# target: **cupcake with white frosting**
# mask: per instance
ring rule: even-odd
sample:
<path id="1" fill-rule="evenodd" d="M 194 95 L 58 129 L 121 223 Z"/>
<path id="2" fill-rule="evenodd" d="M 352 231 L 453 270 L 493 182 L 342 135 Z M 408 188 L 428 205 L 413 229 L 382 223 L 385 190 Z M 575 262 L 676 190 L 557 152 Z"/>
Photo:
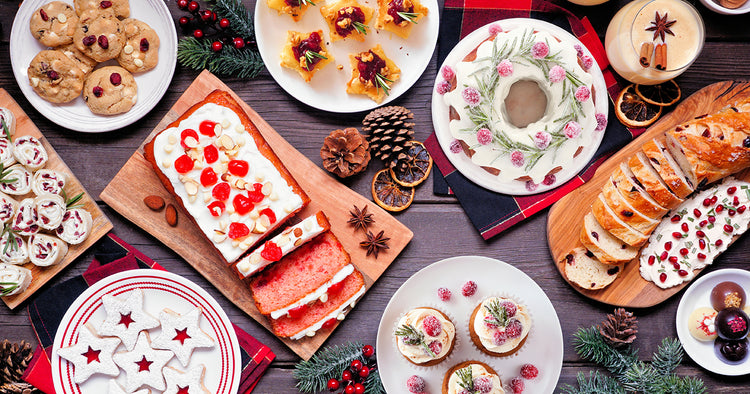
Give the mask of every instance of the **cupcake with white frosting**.
<path id="1" fill-rule="evenodd" d="M 478 361 L 467 361 L 456 365 L 447 371 L 443 380 L 442 390 L 442 394 L 459 394 L 468 393 L 499 394 L 505 394 L 500 376 L 488 365 Z"/>
<path id="2" fill-rule="evenodd" d="M 532 322 L 525 305 L 522 305 L 511 299 L 502 297 L 489 297 L 481 302 L 474 310 L 469 321 L 469 331 L 471 339 L 480 350 L 492 356 L 510 356 L 519 350 L 525 342 L 532 326 Z"/>
<path id="3" fill-rule="evenodd" d="M 397 339 L 397 347 L 401 354 L 414 365 L 429 366 L 437 364 L 446 359 L 453 349 L 455 342 L 455 326 L 447 316 L 438 310 L 431 308 L 422 307 L 410 311 L 401 318 L 394 333 Z"/>

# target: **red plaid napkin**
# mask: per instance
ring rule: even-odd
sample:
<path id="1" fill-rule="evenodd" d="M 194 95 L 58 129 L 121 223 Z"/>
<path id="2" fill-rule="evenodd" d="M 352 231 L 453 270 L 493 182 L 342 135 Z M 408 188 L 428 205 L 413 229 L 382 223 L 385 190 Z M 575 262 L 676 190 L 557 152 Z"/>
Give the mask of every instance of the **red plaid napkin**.
<path id="1" fill-rule="evenodd" d="M 434 133 L 424 143 L 432 156 L 439 171 L 435 171 L 433 189 L 436 194 L 455 195 L 475 227 L 484 239 L 488 239 L 549 206 L 591 178 L 600 164 L 616 151 L 645 130 L 643 129 L 626 129 L 616 118 L 613 107 L 610 101 L 608 126 L 602 143 L 593 158 L 577 176 L 554 190 L 530 196 L 513 196 L 492 192 L 473 183 L 455 169 L 441 148 Z M 489 23 L 508 18 L 532 18 L 547 21 L 569 31 L 585 45 L 597 61 L 603 73 L 611 101 L 617 97 L 622 87 L 609 65 L 603 45 L 587 18 L 580 19 L 560 6 L 541 0 L 446 0 L 441 20 L 438 54 L 438 64 L 442 63 L 449 53 L 461 39 L 476 29 Z"/>
<path id="2" fill-rule="evenodd" d="M 36 349 L 29 366 L 23 376 L 24 380 L 48 394 L 54 394 L 50 361 L 52 346 L 57 329 L 69 305 L 87 288 L 103 278 L 118 272 L 135 269 L 146 269 L 150 268 L 164 270 L 160 265 L 111 233 L 97 243 L 94 258 L 86 271 L 80 276 L 75 277 L 50 289 L 39 295 L 30 303 L 27 309 L 31 322 L 40 344 Z M 245 394 L 250 393 L 275 357 L 274 353 L 269 348 L 235 325 L 233 325 L 242 351 L 241 359 L 243 365 L 240 384 L 238 392 Z"/>

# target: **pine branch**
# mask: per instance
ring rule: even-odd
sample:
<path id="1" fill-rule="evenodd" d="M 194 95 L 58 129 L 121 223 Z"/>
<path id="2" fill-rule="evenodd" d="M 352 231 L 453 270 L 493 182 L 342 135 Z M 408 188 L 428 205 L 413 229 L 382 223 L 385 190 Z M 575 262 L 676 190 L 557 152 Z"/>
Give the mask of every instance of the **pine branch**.
<path id="1" fill-rule="evenodd" d="M 366 389 L 364 394 L 386 394 L 381 378 L 378 372 L 378 368 L 370 371 L 370 375 L 365 379 L 364 384 Z"/>
<path id="2" fill-rule="evenodd" d="M 637 361 L 637 351 L 630 348 L 618 351 L 607 345 L 596 327 L 589 327 L 588 329 L 580 328 L 574 335 L 574 345 L 580 357 L 590 360 L 602 365 L 615 375 L 622 375 L 631 365 Z"/>
<path id="3" fill-rule="evenodd" d="M 365 363 L 367 361 L 362 355 L 362 344 L 358 342 L 349 342 L 341 346 L 337 345 L 328 347 L 320 351 L 309 360 L 298 363 L 293 372 L 293 377 L 298 380 L 296 387 L 302 392 L 312 393 L 313 392 L 319 392 L 326 389 L 328 380 L 333 378 L 340 379 L 342 373 L 344 369 L 348 368 L 353 360 L 357 359 Z M 372 370 L 366 381 L 366 394 L 384 394 L 386 393 L 381 381 L 377 368 Z"/>
<path id="4" fill-rule="evenodd" d="M 706 392 L 706 387 L 705 389 L 704 383 L 701 379 L 693 377 L 686 377 L 680 380 L 680 384 L 676 387 L 675 391 L 684 394 L 702 394 Z"/>
<path id="5" fill-rule="evenodd" d="M 572 386 L 567 384 L 561 387 L 562 392 L 566 394 L 599 394 L 603 393 L 612 394 L 625 394 L 625 391 L 616 379 L 603 375 L 597 371 L 595 372 L 590 372 L 588 380 L 586 378 L 583 372 L 579 372 L 577 376 L 578 388 Z"/>
<path id="6" fill-rule="evenodd" d="M 229 20 L 229 28 L 235 35 L 246 39 L 255 40 L 254 26 L 252 16 L 249 10 L 243 5 L 241 1 L 233 0 L 207 0 L 208 2 L 213 4 L 212 11 Z"/>
<path id="7" fill-rule="evenodd" d="M 177 57 L 181 65 L 197 70 L 207 69 L 213 73 L 241 78 L 252 78 L 258 75 L 262 70 L 264 65 L 258 52 L 246 49 L 240 50 L 230 46 L 226 46 L 218 53 L 213 51 L 211 47 L 212 43 L 207 40 L 199 40 L 192 37 L 184 37 L 179 40 Z"/>
<path id="8" fill-rule="evenodd" d="M 622 384 L 625 389 L 629 391 L 633 391 L 645 393 L 651 393 L 656 392 L 655 387 L 658 386 L 658 381 L 661 377 L 657 371 L 651 366 L 641 361 L 631 364 L 629 369 L 625 371 L 621 378 Z"/>
<path id="9" fill-rule="evenodd" d="M 673 373 L 676 368 L 681 364 L 684 352 L 680 341 L 675 338 L 668 338 L 663 339 L 656 353 L 654 353 L 652 360 L 652 365 L 657 372 L 662 375 L 667 375 Z"/>

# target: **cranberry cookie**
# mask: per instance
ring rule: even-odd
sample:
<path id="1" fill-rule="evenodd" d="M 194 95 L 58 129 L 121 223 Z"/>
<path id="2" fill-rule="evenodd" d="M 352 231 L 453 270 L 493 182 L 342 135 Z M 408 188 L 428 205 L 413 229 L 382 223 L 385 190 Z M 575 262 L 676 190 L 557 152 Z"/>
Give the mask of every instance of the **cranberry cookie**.
<path id="1" fill-rule="evenodd" d="M 78 17 L 71 6 L 61 1 L 52 1 L 38 9 L 31 17 L 30 22 L 30 29 L 34 38 L 44 45 L 50 47 L 56 47 L 73 42 L 73 35 L 78 21 Z"/>
<path id="2" fill-rule="evenodd" d="M 115 14 L 118 18 L 128 18 L 130 14 L 129 0 L 74 0 L 75 9 L 79 16 L 88 10 L 105 10 L 110 11 Z"/>
<path id="3" fill-rule="evenodd" d="M 45 100 L 55 103 L 66 103 L 76 98 L 81 92 L 84 78 L 84 74 L 78 66 L 61 51 L 57 50 L 44 50 L 37 54 L 32 60 L 27 70 L 27 74 L 31 85 L 36 93 Z"/>
<path id="4" fill-rule="evenodd" d="M 84 75 L 88 75 L 94 68 L 98 63 L 94 60 L 84 54 L 71 42 L 70 44 L 57 48 L 65 55 L 70 59 L 83 71 Z"/>
<path id="5" fill-rule="evenodd" d="M 130 72 L 121 67 L 115 66 L 107 66 L 96 70 L 87 77 L 84 85 L 83 98 L 92 112 L 96 114 L 111 115 L 127 112 L 136 103 L 137 97 L 137 86 L 135 80 Z"/>
<path id="6" fill-rule="evenodd" d="M 73 41 L 77 48 L 87 56 L 99 62 L 103 62 L 107 60 L 116 58 L 123 48 L 124 38 L 122 32 L 122 24 L 112 12 L 105 12 L 97 10 L 88 10 L 81 14 L 73 37 Z"/>
<path id="7" fill-rule="evenodd" d="M 117 60 L 122 67 L 133 73 L 146 71 L 155 67 L 158 62 L 159 38 L 155 31 L 146 23 L 136 19 L 130 18 L 123 21 L 123 30 L 126 38 L 123 49 L 118 56 Z"/>

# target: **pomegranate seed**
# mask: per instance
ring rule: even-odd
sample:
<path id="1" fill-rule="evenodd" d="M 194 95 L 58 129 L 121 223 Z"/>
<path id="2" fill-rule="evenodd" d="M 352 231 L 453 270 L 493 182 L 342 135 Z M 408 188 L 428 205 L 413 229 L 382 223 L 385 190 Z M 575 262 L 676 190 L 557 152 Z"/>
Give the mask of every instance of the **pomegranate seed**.
<path id="1" fill-rule="evenodd" d="M 733 206 L 735 206 L 735 207 L 739 205 L 739 200 L 738 196 L 734 196 L 733 201 Z"/>
<path id="2" fill-rule="evenodd" d="M 688 274 L 689 273 L 685 270 L 681 269 L 679 270 L 678 271 L 678 275 L 682 276 L 683 277 L 687 276 Z"/>
<path id="3" fill-rule="evenodd" d="M 701 216 L 701 211 L 696 208 L 693 212 L 695 217 L 698 218 Z"/>
<path id="4" fill-rule="evenodd" d="M 709 222 L 713 224 L 714 222 L 715 224 L 716 218 L 715 216 L 714 216 L 709 216 L 708 219 Z"/>
<path id="5" fill-rule="evenodd" d="M 745 212 L 746 208 L 746 206 L 744 205 L 742 205 L 737 208 L 737 212 L 741 214 Z"/>
<path id="6" fill-rule="evenodd" d="M 711 203 L 714 204 L 718 201 L 718 197 L 717 196 L 713 196 L 712 198 L 711 196 Z"/>
<path id="7" fill-rule="evenodd" d="M 114 86 L 118 86 L 122 82 L 122 78 L 120 74 L 118 73 L 112 73 L 110 76 L 110 81 Z"/>
<path id="8" fill-rule="evenodd" d="M 688 253 L 689 252 L 687 248 L 681 248 L 679 252 L 682 256 L 686 256 Z"/>
<path id="9" fill-rule="evenodd" d="M 705 249 L 706 245 L 706 241 L 704 239 L 700 239 L 698 240 L 699 248 L 701 249 Z"/>
<path id="10" fill-rule="evenodd" d="M 687 223 L 682 223 L 681 228 L 683 232 L 687 232 L 689 231 L 689 227 Z"/>
<path id="11" fill-rule="evenodd" d="M 676 270 L 680 269 L 680 264 L 677 262 L 673 262 L 675 263 L 672 263 L 674 269 Z"/>
<path id="12" fill-rule="evenodd" d="M 682 218 L 678 215 L 676 215 L 671 218 L 671 222 L 675 223 L 680 221 L 681 219 Z"/>
<path id="13" fill-rule="evenodd" d="M 107 37 L 104 35 L 100 35 L 98 38 L 98 43 L 100 47 L 104 49 L 108 49 L 109 45 Z"/>
<path id="14" fill-rule="evenodd" d="M 40 9 L 39 12 L 41 17 L 44 22 L 45 20 L 45 22 L 49 20 L 48 14 L 46 13 L 44 9 Z"/>
<path id="15" fill-rule="evenodd" d="M 99 86 L 95 86 L 92 90 L 95 97 L 101 97 L 103 94 L 103 88 Z"/>
<path id="16" fill-rule="evenodd" d="M 720 239 L 715 242 L 715 246 L 719 247 L 723 245 L 723 240 Z"/>
<path id="17" fill-rule="evenodd" d="M 659 278 L 661 282 L 665 282 L 667 278 L 667 277 L 666 273 L 661 273 L 659 277 Z"/>
<path id="18" fill-rule="evenodd" d="M 734 228 L 729 224 L 725 224 L 723 227 L 724 232 L 729 233 L 731 234 L 734 230 Z"/>
<path id="19" fill-rule="evenodd" d="M 711 203 L 710 198 L 705 198 L 703 201 L 703 206 L 707 207 L 711 205 Z"/>
<path id="20" fill-rule="evenodd" d="M 648 259 L 648 263 L 649 265 L 653 265 L 655 262 L 655 256 L 651 255 Z"/>
<path id="21" fill-rule="evenodd" d="M 104 0 L 100 2 L 100 6 L 103 10 L 104 9 L 108 8 L 112 6 L 112 2 L 108 0 Z"/>
<path id="22" fill-rule="evenodd" d="M 676 264 L 678 260 L 677 256 L 670 256 L 668 259 L 668 261 L 672 263 L 672 264 Z"/>
<path id="23" fill-rule="evenodd" d="M 705 237 L 705 233 L 701 230 L 697 230 L 699 231 L 696 231 L 696 235 L 701 238 Z"/>
<path id="24" fill-rule="evenodd" d="M 661 261 L 666 261 L 668 256 L 668 253 L 665 251 L 661 253 L 660 258 Z"/>
<path id="25" fill-rule="evenodd" d="M 706 256 L 705 254 L 701 253 L 697 253 L 697 257 L 702 260 L 705 260 Z"/>
<path id="26" fill-rule="evenodd" d="M 702 227 L 704 227 L 708 222 L 707 220 L 703 220 L 699 222 L 699 226 Z"/>
<path id="27" fill-rule="evenodd" d="M 732 209 L 729 209 L 728 211 L 728 215 L 730 216 L 734 216 L 736 214 L 736 210 Z"/>
<path id="28" fill-rule="evenodd" d="M 736 187 L 732 186 L 727 189 L 727 193 L 731 195 L 735 193 L 737 189 Z"/>
<path id="29" fill-rule="evenodd" d="M 55 71 L 53 70 L 49 70 L 47 73 L 47 77 L 51 79 L 51 80 L 55 80 L 59 78 L 59 74 Z"/>
<path id="30" fill-rule="evenodd" d="M 679 232 L 673 232 L 672 235 L 674 238 L 678 239 L 682 238 L 682 234 Z"/>
<path id="31" fill-rule="evenodd" d="M 670 251 L 672 247 L 672 243 L 673 242 L 669 241 L 665 243 L 664 247 L 666 251 Z"/>
<path id="32" fill-rule="evenodd" d="M 96 36 L 92 35 L 88 35 L 90 36 L 87 36 L 82 39 L 82 43 L 86 46 L 90 46 L 94 44 L 96 41 Z"/>
<path id="33" fill-rule="evenodd" d="M 140 41 L 140 48 L 139 48 L 141 52 L 145 52 L 149 50 L 150 45 L 147 39 L 146 38 L 142 38 Z"/>
<path id="34" fill-rule="evenodd" d="M 715 209 L 716 212 L 718 213 L 722 212 L 724 208 L 723 205 L 718 205 Z"/>

